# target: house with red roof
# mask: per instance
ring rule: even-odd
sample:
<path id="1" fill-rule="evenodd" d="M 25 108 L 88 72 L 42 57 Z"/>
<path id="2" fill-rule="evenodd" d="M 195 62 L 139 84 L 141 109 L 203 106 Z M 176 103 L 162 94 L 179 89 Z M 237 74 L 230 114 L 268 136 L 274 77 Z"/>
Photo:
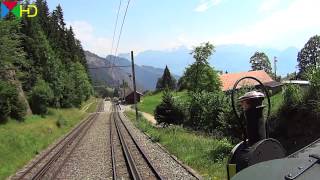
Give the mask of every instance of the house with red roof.
<path id="1" fill-rule="evenodd" d="M 222 90 L 225 92 L 232 90 L 235 83 L 241 78 L 249 76 L 254 77 L 261 81 L 270 91 L 271 89 L 273 93 L 281 90 L 282 83 L 278 82 L 274 80 L 263 70 L 258 70 L 260 71 L 253 71 L 236 73 L 232 73 L 224 74 L 220 75 L 220 79 L 222 83 Z M 243 86 L 255 86 L 259 85 L 258 82 L 257 82 L 253 80 L 249 79 L 241 82 L 237 87 L 237 89 L 241 88 Z"/>

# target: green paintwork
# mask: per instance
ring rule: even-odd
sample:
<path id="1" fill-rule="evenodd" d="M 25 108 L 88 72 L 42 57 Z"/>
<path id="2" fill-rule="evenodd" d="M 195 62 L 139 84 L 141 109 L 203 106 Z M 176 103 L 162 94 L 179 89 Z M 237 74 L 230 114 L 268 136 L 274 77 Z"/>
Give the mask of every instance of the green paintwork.
<path id="1" fill-rule="evenodd" d="M 283 158 L 285 159 L 280 159 L 268 161 L 256 164 L 243 170 L 234 176 L 231 180 L 281 180 L 285 180 L 285 176 L 309 160 L 309 158 Z M 301 175 L 296 178 L 295 180 L 319 180 L 320 178 L 320 164 L 316 164 L 313 166 Z"/>

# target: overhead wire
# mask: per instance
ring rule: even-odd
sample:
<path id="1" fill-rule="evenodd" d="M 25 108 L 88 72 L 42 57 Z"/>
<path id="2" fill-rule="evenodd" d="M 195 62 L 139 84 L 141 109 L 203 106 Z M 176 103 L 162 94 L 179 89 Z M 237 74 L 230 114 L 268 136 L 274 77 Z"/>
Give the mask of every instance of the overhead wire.
<path id="1" fill-rule="evenodd" d="M 128 0 L 128 1 L 125 12 L 122 22 L 119 35 L 118 38 L 117 44 L 114 56 L 115 58 L 114 57 L 112 66 L 116 65 L 115 64 L 116 57 L 117 55 L 120 42 L 123 30 L 123 29 L 125 22 L 128 10 L 130 4 L 130 0 Z M 113 72 L 113 68 L 112 67 L 111 72 Z"/>
<path id="2" fill-rule="evenodd" d="M 115 54 L 116 56 L 118 51 L 118 50 L 121 38 L 121 36 L 123 31 L 123 27 L 126 19 L 128 8 L 130 4 L 130 0 L 128 0 L 128 1 L 125 12 L 121 27 L 119 35 L 116 49 Z"/>
<path id="3" fill-rule="evenodd" d="M 110 59 L 111 66 L 114 66 L 114 62 L 113 64 L 112 61 L 116 57 L 111 56 L 113 55 L 114 45 L 116 34 L 117 29 L 118 25 L 119 16 L 121 8 L 122 2 L 122 0 L 120 0 L 119 3 L 118 10 L 115 23 L 113 36 L 111 48 Z M 111 77 L 113 73 L 113 68 L 111 68 Z"/>
<path id="4" fill-rule="evenodd" d="M 122 2 L 122 0 L 120 0 L 119 3 L 118 12 L 117 13 L 116 20 L 114 28 L 113 38 L 112 40 L 111 51 L 110 53 L 112 56 L 113 52 L 114 42 L 116 34 L 116 31 L 117 29 L 119 16 Z"/>

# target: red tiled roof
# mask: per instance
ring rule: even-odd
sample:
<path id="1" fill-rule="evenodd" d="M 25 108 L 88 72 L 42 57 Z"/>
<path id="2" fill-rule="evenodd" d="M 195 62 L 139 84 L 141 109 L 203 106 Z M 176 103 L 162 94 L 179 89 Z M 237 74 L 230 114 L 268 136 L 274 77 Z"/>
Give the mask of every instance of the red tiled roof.
<path id="1" fill-rule="evenodd" d="M 256 78 L 258 79 L 263 83 L 267 83 L 275 81 L 263 70 L 259 70 L 261 71 L 253 71 L 237 73 L 233 73 L 220 75 L 220 79 L 222 83 L 222 90 L 225 91 L 231 90 L 236 82 L 238 80 L 242 78 L 247 76 L 251 76 Z M 256 81 L 248 79 L 249 80 L 244 80 L 239 84 L 237 88 L 239 88 L 244 85 L 256 85 L 258 84 Z"/>

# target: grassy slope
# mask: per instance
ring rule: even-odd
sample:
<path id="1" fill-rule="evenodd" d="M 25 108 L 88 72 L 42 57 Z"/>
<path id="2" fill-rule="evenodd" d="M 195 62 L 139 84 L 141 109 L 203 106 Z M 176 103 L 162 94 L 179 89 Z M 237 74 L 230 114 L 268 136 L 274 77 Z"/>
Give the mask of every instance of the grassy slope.
<path id="1" fill-rule="evenodd" d="M 154 110 L 156 107 L 156 106 L 160 104 L 162 99 L 162 92 L 160 92 L 158 93 L 153 95 L 149 95 L 144 97 L 143 98 L 141 102 L 140 104 L 139 102 L 139 110 L 145 112 L 150 113 L 148 114 L 153 114 Z M 175 98 L 182 98 L 182 99 L 187 97 L 187 92 L 177 92 L 173 94 Z"/>
<path id="2" fill-rule="evenodd" d="M 225 156 L 231 151 L 232 145 L 226 140 L 219 140 L 212 138 L 204 136 L 191 132 L 179 127 L 163 128 L 157 128 L 153 126 L 143 118 L 140 122 L 135 121 L 135 114 L 132 112 L 126 112 L 129 119 L 133 120 L 137 127 L 152 137 L 153 140 L 157 141 L 165 147 L 169 152 L 173 154 L 186 164 L 193 168 L 206 178 L 211 179 L 226 179 L 226 172 L 225 168 L 226 162 Z"/>
<path id="3" fill-rule="evenodd" d="M 58 138 L 65 134 L 81 120 L 89 114 L 78 109 L 72 109 L 50 109 L 49 114 L 45 117 L 38 116 L 34 115 L 26 118 L 24 122 L 20 123 L 14 120 L 9 120 L 9 122 L 3 125 L 0 125 L 0 179 L 4 179 L 12 174 L 17 170 L 21 168 L 33 158 L 36 154 L 40 152 L 47 147 L 52 143 Z M 65 118 L 66 124 L 60 128 L 57 127 L 56 123 L 59 118 Z M 97 102 L 92 98 L 86 103 Z M 92 106 L 96 106 L 96 103 L 90 105 Z"/>
<path id="4" fill-rule="evenodd" d="M 139 110 L 145 112 L 150 113 L 148 114 L 153 114 L 154 110 L 159 103 L 160 105 L 162 98 L 162 94 L 161 92 L 156 94 L 143 97 L 142 101 L 143 102 L 139 103 Z M 271 112 L 274 113 L 281 107 L 283 100 L 282 94 L 281 92 L 271 97 Z M 187 98 L 187 92 L 176 92 L 178 93 L 174 93 L 174 97 L 176 98 L 183 99 Z M 267 102 L 268 101 L 263 102 L 266 104 Z"/>

